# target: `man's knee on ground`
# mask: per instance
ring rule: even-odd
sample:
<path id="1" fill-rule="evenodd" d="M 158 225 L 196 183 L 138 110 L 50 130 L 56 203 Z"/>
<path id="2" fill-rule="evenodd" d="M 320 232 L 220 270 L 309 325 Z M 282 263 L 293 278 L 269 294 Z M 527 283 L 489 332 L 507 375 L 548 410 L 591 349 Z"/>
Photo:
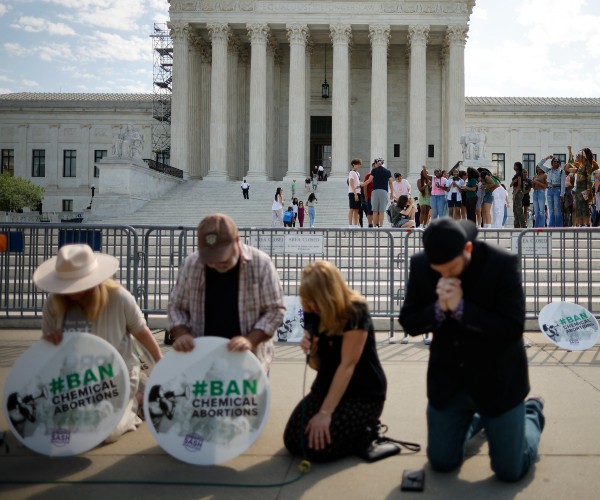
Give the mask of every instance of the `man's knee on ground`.
<path id="1" fill-rule="evenodd" d="M 492 464 L 492 468 L 495 474 L 498 479 L 504 482 L 515 482 L 520 480 L 527 474 L 528 470 L 523 470 L 523 467 L 519 464 L 515 462 L 510 463 L 499 465 L 501 466 Z"/>
<path id="2" fill-rule="evenodd" d="M 463 461 L 463 457 L 455 457 L 435 455 L 428 450 L 427 454 L 430 465 L 433 470 L 439 472 L 451 472 L 457 469 L 462 465 Z"/>

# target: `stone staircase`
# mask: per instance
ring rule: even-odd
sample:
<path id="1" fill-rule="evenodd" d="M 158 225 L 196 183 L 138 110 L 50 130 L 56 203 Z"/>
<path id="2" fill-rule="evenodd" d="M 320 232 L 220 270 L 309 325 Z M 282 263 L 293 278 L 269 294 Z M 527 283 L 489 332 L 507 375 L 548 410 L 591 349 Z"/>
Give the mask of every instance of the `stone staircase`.
<path id="1" fill-rule="evenodd" d="M 273 181 L 250 181 L 250 199 L 244 201 L 239 181 L 190 180 L 171 190 L 161 199 L 151 201 L 133 214 L 120 216 L 98 218 L 92 217 L 85 222 L 93 223 L 100 222 L 110 224 L 181 226 L 196 226 L 201 219 L 208 214 L 218 212 L 227 214 L 233 218 L 239 227 L 270 227 L 272 218 L 271 205 L 277 187 L 282 186 L 286 208 L 291 202 L 291 182 Z M 348 203 L 346 177 L 330 178 L 326 181 L 319 183 L 316 193 L 318 201 L 316 212 L 316 227 L 347 227 Z M 296 197 L 306 203 L 309 193 L 305 190 L 304 179 L 296 179 Z M 305 215 L 305 225 L 308 225 L 308 215 Z"/>

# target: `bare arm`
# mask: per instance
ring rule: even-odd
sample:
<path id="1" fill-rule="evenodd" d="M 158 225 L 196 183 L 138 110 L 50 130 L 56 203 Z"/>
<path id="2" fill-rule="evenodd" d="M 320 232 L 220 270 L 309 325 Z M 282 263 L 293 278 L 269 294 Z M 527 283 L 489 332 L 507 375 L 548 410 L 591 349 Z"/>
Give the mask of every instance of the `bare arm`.
<path id="1" fill-rule="evenodd" d="M 151 332 L 147 326 L 141 330 L 132 334 L 140 343 L 151 355 L 155 362 L 158 362 L 162 357 L 162 353 L 159 346 Z"/>
<path id="2" fill-rule="evenodd" d="M 341 361 L 336 371 L 327 395 L 324 400 L 319 413 L 312 417 L 308 423 L 306 429 L 309 447 L 319 450 L 325 448 L 326 444 L 331 443 L 331 437 L 329 429 L 331 422 L 331 417 L 343 396 L 346 390 L 362 354 L 368 335 L 368 330 L 351 330 L 343 333 L 341 353 Z"/>

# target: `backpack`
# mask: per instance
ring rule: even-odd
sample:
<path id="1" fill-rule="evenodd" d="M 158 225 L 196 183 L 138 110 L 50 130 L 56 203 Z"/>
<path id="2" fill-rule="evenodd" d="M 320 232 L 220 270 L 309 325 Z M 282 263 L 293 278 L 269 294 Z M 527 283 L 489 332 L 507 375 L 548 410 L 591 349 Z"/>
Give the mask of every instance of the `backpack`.
<path id="1" fill-rule="evenodd" d="M 292 222 L 294 214 L 293 210 L 288 210 L 284 212 L 283 218 L 283 222 Z"/>

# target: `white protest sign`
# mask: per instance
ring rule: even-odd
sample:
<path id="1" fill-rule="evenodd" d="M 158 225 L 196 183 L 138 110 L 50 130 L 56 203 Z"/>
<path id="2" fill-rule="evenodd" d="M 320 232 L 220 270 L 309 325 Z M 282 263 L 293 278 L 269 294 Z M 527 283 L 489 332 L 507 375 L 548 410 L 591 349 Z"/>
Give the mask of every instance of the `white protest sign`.
<path id="1" fill-rule="evenodd" d="M 129 376 L 126 364 L 116 349 L 106 341 L 94 335 L 77 332 L 65 332 L 62 341 L 57 347 L 44 340 L 37 341 L 18 358 L 10 372 L 4 390 L 4 411 L 12 431 L 19 441 L 32 450 L 50 456 L 65 456 L 79 454 L 95 447 L 109 436 L 121 419 L 129 403 L 130 387 Z"/>
<path id="2" fill-rule="evenodd" d="M 270 406 L 270 391 L 267 377 L 257 358 L 251 352 L 229 352 L 226 347 L 228 340 L 220 337 L 203 337 L 194 339 L 195 346 L 192 352 L 184 353 L 170 350 L 155 367 L 148 380 L 144 396 L 144 409 L 147 423 L 154 438 L 163 449 L 177 459 L 196 465 L 210 465 L 222 463 L 239 455 L 249 448 L 260 435 L 267 420 Z"/>
<path id="3" fill-rule="evenodd" d="M 304 322 L 303 317 L 304 315 L 299 296 L 289 296 L 284 296 L 284 301 L 286 308 L 286 313 L 284 317 L 282 325 L 277 329 L 277 340 L 280 342 L 295 342 L 299 343 L 302 339 L 304 335 Z"/>
<path id="4" fill-rule="evenodd" d="M 600 335 L 600 328 L 598 322 L 594 316 L 584 308 L 576 304 L 567 302 L 554 302 L 547 305 L 541 310 L 538 321 L 541 330 L 548 339 L 559 347 L 568 350 L 585 350 L 595 345 Z"/>

